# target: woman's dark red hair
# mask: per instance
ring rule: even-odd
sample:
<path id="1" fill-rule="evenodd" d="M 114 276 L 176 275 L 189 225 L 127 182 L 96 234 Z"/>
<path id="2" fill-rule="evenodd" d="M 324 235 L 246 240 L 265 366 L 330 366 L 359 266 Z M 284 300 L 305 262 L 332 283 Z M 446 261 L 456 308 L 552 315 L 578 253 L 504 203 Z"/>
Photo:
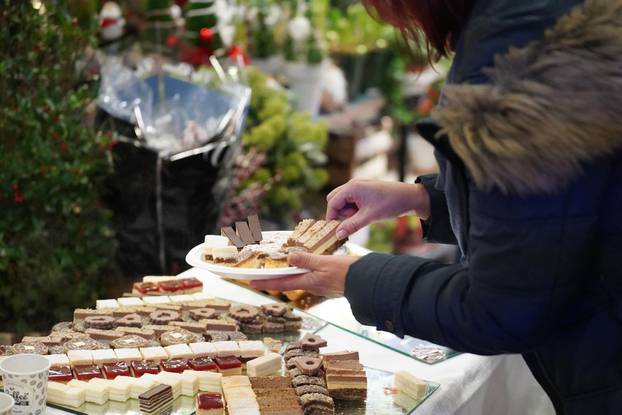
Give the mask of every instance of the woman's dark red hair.
<path id="1" fill-rule="evenodd" d="M 362 0 L 365 6 L 380 19 L 398 28 L 406 38 L 414 40 L 416 44 L 425 43 L 429 52 L 436 52 L 429 55 L 433 60 L 449 55 L 454 48 L 457 37 L 467 18 L 473 4 L 475 0 Z"/>

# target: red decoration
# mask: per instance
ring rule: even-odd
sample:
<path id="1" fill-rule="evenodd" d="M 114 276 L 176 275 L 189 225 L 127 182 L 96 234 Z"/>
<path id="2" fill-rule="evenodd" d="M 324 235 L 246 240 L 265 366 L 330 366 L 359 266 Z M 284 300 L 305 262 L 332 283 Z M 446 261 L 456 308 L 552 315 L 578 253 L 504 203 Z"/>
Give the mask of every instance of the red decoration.
<path id="1" fill-rule="evenodd" d="M 188 44 L 182 43 L 181 51 L 180 52 L 181 60 L 188 63 L 192 65 L 200 65 L 209 63 L 209 57 L 213 54 L 213 50 L 207 47 L 195 47 Z"/>
<path id="2" fill-rule="evenodd" d="M 211 29 L 205 27 L 200 29 L 199 34 L 200 39 L 204 42 L 210 42 L 214 36 L 215 32 Z"/>
<path id="3" fill-rule="evenodd" d="M 104 18 L 100 20 L 100 26 L 101 28 L 105 28 L 113 25 L 118 23 L 118 19 L 116 18 Z"/>
<path id="4" fill-rule="evenodd" d="M 249 59 L 248 54 L 244 53 L 243 49 L 235 45 L 231 46 L 228 52 L 228 56 L 232 61 L 237 63 L 238 61 L 238 57 L 241 57 L 244 64 L 244 65 L 248 65 L 250 60 Z"/>
<path id="5" fill-rule="evenodd" d="M 17 204 L 21 204 L 24 202 L 24 198 L 18 187 L 16 183 L 12 183 L 10 186 L 11 190 L 13 190 L 14 194 L 14 202 Z"/>
<path id="6" fill-rule="evenodd" d="M 171 48 L 175 47 L 178 43 L 179 42 L 179 38 L 176 36 L 171 34 L 167 37 L 166 42 L 167 46 Z"/>

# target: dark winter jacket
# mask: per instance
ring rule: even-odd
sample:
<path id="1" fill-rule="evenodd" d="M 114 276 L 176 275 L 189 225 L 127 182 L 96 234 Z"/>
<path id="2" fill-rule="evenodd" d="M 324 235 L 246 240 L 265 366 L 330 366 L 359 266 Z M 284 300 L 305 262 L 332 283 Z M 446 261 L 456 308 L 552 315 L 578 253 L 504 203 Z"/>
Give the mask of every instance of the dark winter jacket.
<path id="1" fill-rule="evenodd" d="M 465 258 L 461 264 L 444 265 L 416 257 L 371 254 L 354 263 L 347 274 L 345 293 L 358 320 L 401 335 L 408 334 L 459 350 L 479 354 L 521 353 L 534 374 L 552 400 L 558 414 L 622 414 L 622 158 L 622 0 L 567 1 L 563 0 L 478 0 L 461 34 L 441 107 L 433 114 L 434 122 L 423 123 L 419 130 L 435 147 L 441 169 L 440 176 L 421 178 L 431 197 L 431 217 L 423 225 L 428 240 L 459 243 Z"/>

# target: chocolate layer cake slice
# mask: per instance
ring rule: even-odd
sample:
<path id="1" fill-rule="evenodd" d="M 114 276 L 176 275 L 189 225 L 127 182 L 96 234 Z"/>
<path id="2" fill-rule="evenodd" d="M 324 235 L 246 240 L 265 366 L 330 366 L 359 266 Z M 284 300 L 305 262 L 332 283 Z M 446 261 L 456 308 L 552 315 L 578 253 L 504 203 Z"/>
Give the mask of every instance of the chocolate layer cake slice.
<path id="1" fill-rule="evenodd" d="M 358 358 L 358 353 L 348 352 L 342 352 L 340 353 L 332 353 L 324 357 L 323 362 L 325 373 L 326 386 L 332 398 L 340 400 L 364 400 L 367 396 L 367 380 L 366 373 Z"/>
<path id="2" fill-rule="evenodd" d="M 170 385 L 161 384 L 139 395 L 139 405 L 141 413 L 150 414 L 156 414 L 164 412 L 167 408 L 172 406 L 173 398 L 172 389 Z"/>
<path id="3" fill-rule="evenodd" d="M 287 376 L 266 376 L 264 377 L 253 377 L 249 378 L 250 383 L 254 392 L 262 415 L 302 415 L 303 411 L 299 402 L 299 398 L 291 383 L 291 378 Z"/>

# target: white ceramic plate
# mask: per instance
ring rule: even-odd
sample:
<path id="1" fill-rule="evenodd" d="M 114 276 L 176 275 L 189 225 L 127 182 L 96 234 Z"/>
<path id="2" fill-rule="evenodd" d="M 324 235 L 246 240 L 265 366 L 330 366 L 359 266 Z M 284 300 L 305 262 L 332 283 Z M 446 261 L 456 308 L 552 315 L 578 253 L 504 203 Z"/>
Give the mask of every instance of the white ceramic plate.
<path id="1" fill-rule="evenodd" d="M 232 279 L 256 280 L 263 279 L 280 278 L 307 272 L 308 270 L 296 267 L 274 268 L 239 268 L 210 263 L 202 259 L 202 254 L 206 243 L 203 243 L 190 250 L 186 257 L 186 262 L 194 267 L 208 270 L 220 276 Z M 334 255 L 341 255 L 348 254 L 362 256 L 369 252 L 367 249 L 349 242 L 344 243 L 345 249 L 338 250 Z M 292 231 L 266 231 L 261 233 L 265 240 L 271 240 L 278 236 L 284 237 L 292 233 Z M 211 238 L 215 240 L 220 239 L 224 240 L 227 238 L 217 235 L 210 235 L 206 238 Z"/>

